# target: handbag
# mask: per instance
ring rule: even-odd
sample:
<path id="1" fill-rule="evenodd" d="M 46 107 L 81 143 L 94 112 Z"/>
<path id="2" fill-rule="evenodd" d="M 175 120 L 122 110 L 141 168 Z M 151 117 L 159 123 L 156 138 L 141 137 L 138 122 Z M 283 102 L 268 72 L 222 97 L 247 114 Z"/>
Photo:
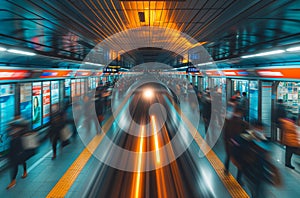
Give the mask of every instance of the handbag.
<path id="1" fill-rule="evenodd" d="M 22 135 L 21 140 L 23 149 L 26 150 L 36 149 L 39 145 L 39 142 L 38 137 L 36 132 L 29 132 Z"/>
<path id="2" fill-rule="evenodd" d="M 59 137 L 62 142 L 69 140 L 72 135 L 69 125 L 68 123 L 60 132 Z"/>

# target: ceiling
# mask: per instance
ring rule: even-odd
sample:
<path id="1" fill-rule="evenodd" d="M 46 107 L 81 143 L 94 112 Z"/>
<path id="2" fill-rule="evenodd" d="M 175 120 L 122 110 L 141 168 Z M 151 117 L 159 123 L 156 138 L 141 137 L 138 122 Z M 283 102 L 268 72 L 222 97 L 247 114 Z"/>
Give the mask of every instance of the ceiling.
<path id="1" fill-rule="evenodd" d="M 58 66 L 72 64 L 69 60 L 82 61 L 96 44 L 118 33 L 135 28 L 150 26 L 169 29 L 181 32 L 191 37 L 204 46 L 214 60 L 225 67 L 273 64 L 278 64 L 290 62 L 300 62 L 298 54 L 293 53 L 265 58 L 254 58 L 246 60 L 238 58 L 243 55 L 265 50 L 296 45 L 300 43 L 300 1 L 296 0 L 291 1 L 285 0 L 253 0 L 249 1 L 235 0 L 177 0 L 155 1 L 99 0 L 64 0 L 54 1 L 32 0 L 7 0 L 1 1 L 0 16 L 0 45 L 7 47 L 17 47 L 31 50 L 42 56 L 38 58 L 17 58 L 1 55 L 0 62 L 21 64 L 25 66 L 38 65 L 49 67 L 53 65 Z M 118 61 L 128 62 L 132 65 L 144 62 L 170 59 L 178 57 L 170 52 L 165 51 L 159 55 L 161 49 L 150 49 L 146 47 L 126 53 L 121 58 L 117 53 Z M 45 56 L 56 59 L 46 64 L 43 59 Z M 105 56 L 106 51 L 98 51 Z"/>

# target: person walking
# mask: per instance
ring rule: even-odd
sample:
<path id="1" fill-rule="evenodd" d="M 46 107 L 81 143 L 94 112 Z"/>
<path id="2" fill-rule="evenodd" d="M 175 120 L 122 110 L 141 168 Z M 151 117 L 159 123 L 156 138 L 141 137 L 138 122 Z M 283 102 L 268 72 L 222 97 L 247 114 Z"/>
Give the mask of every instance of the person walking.
<path id="1" fill-rule="evenodd" d="M 279 128 L 280 134 L 280 141 L 282 144 L 283 137 L 283 133 L 282 124 L 280 120 L 280 119 L 284 119 L 287 118 L 287 112 L 283 103 L 283 100 L 282 99 L 278 99 L 276 108 L 275 121 L 277 128 Z"/>
<path id="2" fill-rule="evenodd" d="M 242 96 L 240 101 L 239 104 L 243 111 L 243 119 L 248 122 L 249 120 L 249 101 L 247 97 L 247 93 L 246 92 L 242 92 Z"/>
<path id="3" fill-rule="evenodd" d="M 64 111 L 60 111 L 53 115 L 52 114 L 51 120 L 51 124 L 49 134 L 50 141 L 52 145 L 52 149 L 53 153 L 52 159 L 53 161 L 56 157 L 57 153 L 57 143 L 59 139 L 59 136 L 61 131 L 64 127 L 66 122 L 65 116 L 65 112 Z"/>
<path id="4" fill-rule="evenodd" d="M 27 132 L 28 132 L 28 126 L 22 122 L 21 121 L 20 117 L 17 116 L 14 121 L 10 123 L 9 130 L 9 135 L 11 139 L 10 143 L 10 147 L 8 156 L 10 163 L 11 168 L 12 166 L 12 175 L 10 184 L 6 188 L 9 189 L 13 188 L 16 184 L 16 177 L 18 173 L 18 167 L 21 163 L 23 166 L 23 173 L 22 178 L 27 178 L 26 155 L 24 148 L 23 150 L 21 136 Z"/>
<path id="5" fill-rule="evenodd" d="M 289 118 L 285 118 L 283 119 L 279 119 L 280 122 L 282 127 L 282 143 L 286 146 L 285 159 L 285 166 L 292 169 L 296 169 L 294 168 L 296 167 L 292 166 L 291 161 L 292 155 L 298 151 L 300 147 L 300 139 L 297 131 L 297 127 L 295 123 L 296 119 L 297 118 L 287 119 Z"/>
<path id="6" fill-rule="evenodd" d="M 232 117 L 230 119 L 226 120 L 224 127 L 224 132 L 223 136 L 225 145 L 226 156 L 225 163 L 225 173 L 228 173 L 229 168 L 229 164 L 232 154 L 233 150 L 232 139 L 236 138 L 238 136 L 243 133 L 249 128 L 248 123 L 243 120 L 242 121 L 243 111 L 241 108 L 236 108 L 234 113 Z M 242 174 L 240 169 L 238 166 L 238 172 L 237 179 L 240 183 L 241 176 Z"/>

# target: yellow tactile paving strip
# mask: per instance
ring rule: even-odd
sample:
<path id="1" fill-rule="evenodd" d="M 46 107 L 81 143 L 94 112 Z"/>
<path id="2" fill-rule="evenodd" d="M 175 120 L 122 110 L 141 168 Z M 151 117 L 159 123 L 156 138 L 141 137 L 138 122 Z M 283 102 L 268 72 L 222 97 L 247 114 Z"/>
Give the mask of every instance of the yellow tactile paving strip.
<path id="1" fill-rule="evenodd" d="M 86 164 L 95 150 L 97 148 L 104 136 L 103 132 L 102 134 L 95 136 L 91 142 L 89 144 L 82 152 L 69 168 L 67 171 L 54 187 L 47 196 L 48 198 L 59 197 L 64 197 L 67 193 Z"/>
<path id="2" fill-rule="evenodd" d="M 105 136 L 105 132 L 95 136 L 91 141 L 81 153 L 73 163 L 62 177 L 53 188 L 49 193 L 46 198 L 56 198 L 65 197 L 71 187 L 90 158 L 94 152 L 101 142 L 104 136 Z M 113 117 L 110 117 L 108 121 L 104 124 L 103 130 L 106 131 L 111 125 L 113 121 Z"/>
<path id="3" fill-rule="evenodd" d="M 214 169 L 226 188 L 231 196 L 231 197 L 236 198 L 248 198 L 250 197 L 246 192 L 240 185 L 236 180 L 230 173 L 227 176 L 224 172 L 224 165 L 222 162 L 210 147 L 202 137 L 197 130 L 189 120 L 184 116 L 182 112 L 178 112 L 182 115 L 182 119 L 188 126 L 189 130 L 191 134 L 196 134 L 194 138 L 200 149 L 203 151 L 203 148 L 206 147 L 206 149 L 210 150 L 206 155 L 206 157 Z"/>
<path id="4" fill-rule="evenodd" d="M 71 187 L 82 170 L 94 152 L 101 142 L 106 133 L 111 126 L 114 120 L 112 115 L 107 121 L 102 128 L 104 132 L 94 137 L 92 140 L 86 147 L 73 163 L 62 177 L 53 188 L 49 193 L 46 198 L 58 198 L 65 197 Z M 128 101 L 129 97 L 126 97 L 119 106 L 116 112 L 117 116 L 122 109 L 122 108 L 125 104 Z"/>

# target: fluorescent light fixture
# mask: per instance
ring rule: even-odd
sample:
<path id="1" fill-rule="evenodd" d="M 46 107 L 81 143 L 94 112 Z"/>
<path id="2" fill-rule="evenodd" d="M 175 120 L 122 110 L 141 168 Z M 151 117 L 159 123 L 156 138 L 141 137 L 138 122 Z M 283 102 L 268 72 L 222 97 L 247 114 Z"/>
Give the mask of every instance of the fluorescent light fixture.
<path id="1" fill-rule="evenodd" d="M 31 56 L 37 55 L 35 53 L 26 51 L 11 49 L 6 50 L 11 53 L 19 54 Z"/>
<path id="2" fill-rule="evenodd" d="M 241 58 L 248 58 L 262 56 L 266 56 L 276 54 L 284 53 L 286 51 L 284 50 L 275 50 L 273 51 L 265 52 L 249 55 L 241 56 Z"/>
<path id="3" fill-rule="evenodd" d="M 82 63 L 87 64 L 97 66 L 105 66 L 102 64 L 95 63 L 89 62 L 84 62 Z"/>
<path id="4" fill-rule="evenodd" d="M 293 51 L 300 51 L 300 46 L 296 46 L 298 47 L 292 47 L 285 50 L 288 51 L 290 52 Z"/>
<path id="5" fill-rule="evenodd" d="M 204 63 L 201 63 L 196 65 L 196 66 L 200 66 L 209 65 L 213 64 L 215 62 L 208 62 Z"/>
<path id="6" fill-rule="evenodd" d="M 0 51 L 6 51 L 8 49 L 1 47 L 0 46 Z"/>

